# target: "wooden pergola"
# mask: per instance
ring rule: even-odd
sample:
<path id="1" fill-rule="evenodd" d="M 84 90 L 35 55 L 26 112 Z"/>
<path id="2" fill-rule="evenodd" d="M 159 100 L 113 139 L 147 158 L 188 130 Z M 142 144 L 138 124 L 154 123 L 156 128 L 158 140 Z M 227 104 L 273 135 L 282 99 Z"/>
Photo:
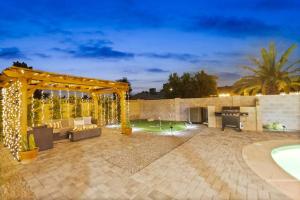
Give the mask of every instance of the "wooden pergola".
<path id="1" fill-rule="evenodd" d="M 96 79 L 62 74 L 54 73 L 47 72 L 33 69 L 23 68 L 13 66 L 3 70 L 0 76 L 0 87 L 5 88 L 9 87 L 13 83 L 17 81 L 21 83 L 20 94 L 21 111 L 20 118 L 20 131 L 22 136 L 27 135 L 27 108 L 28 100 L 36 89 L 43 90 L 57 90 L 74 91 L 78 91 L 90 94 L 93 100 L 95 111 L 95 117 L 99 116 L 98 115 L 98 106 L 97 95 L 102 94 L 110 94 L 114 93 L 119 96 L 120 104 L 120 113 L 121 125 L 122 133 L 128 134 L 127 128 L 126 99 L 126 93 L 128 90 L 128 83 L 103 80 Z"/>

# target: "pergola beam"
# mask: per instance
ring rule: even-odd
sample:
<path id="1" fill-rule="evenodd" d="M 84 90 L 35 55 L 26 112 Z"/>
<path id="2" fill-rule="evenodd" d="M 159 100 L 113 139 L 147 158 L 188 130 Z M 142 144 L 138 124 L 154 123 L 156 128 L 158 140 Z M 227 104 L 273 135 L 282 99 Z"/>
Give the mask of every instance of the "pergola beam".
<path id="1" fill-rule="evenodd" d="M 109 81 L 96 79 L 92 78 L 88 78 L 82 77 L 59 74 L 47 72 L 37 70 L 25 69 L 17 67 L 11 67 L 4 70 L 3 73 L 4 74 L 9 77 L 16 78 L 25 78 L 33 80 L 44 81 L 49 83 L 66 84 L 70 84 L 86 86 L 91 87 L 95 86 L 98 87 L 102 87 L 115 88 L 123 90 L 127 90 L 128 88 L 128 84 L 121 82 Z"/>

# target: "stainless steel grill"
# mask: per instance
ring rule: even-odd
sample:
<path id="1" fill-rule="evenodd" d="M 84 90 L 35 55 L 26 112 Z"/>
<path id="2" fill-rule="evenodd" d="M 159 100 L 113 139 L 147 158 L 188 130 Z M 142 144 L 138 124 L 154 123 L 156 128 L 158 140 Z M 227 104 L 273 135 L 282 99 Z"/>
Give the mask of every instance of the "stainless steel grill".
<path id="1" fill-rule="evenodd" d="M 239 107 L 233 106 L 235 107 L 224 107 L 222 108 L 222 112 L 215 112 L 216 117 L 217 116 L 221 116 L 222 118 L 222 128 L 223 132 L 226 126 L 227 127 L 235 128 L 239 131 L 241 131 L 241 127 L 240 116 L 246 116 L 249 114 L 246 112 L 240 112 L 240 107 Z"/>

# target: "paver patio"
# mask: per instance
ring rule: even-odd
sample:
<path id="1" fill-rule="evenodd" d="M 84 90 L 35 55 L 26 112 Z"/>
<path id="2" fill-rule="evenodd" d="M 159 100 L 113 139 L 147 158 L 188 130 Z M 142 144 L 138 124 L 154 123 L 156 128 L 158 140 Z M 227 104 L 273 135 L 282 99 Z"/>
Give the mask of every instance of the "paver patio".
<path id="1" fill-rule="evenodd" d="M 218 129 L 207 128 L 202 126 L 195 130 L 190 131 L 180 137 L 172 136 L 164 136 L 142 133 L 135 133 L 130 137 L 119 134 L 115 131 L 106 129 L 101 137 L 74 143 L 65 142 L 56 144 L 54 149 L 40 153 L 37 160 L 29 164 L 19 164 L 19 168 L 28 185 L 38 199 L 99 199 L 103 198 L 116 199 L 236 199 L 289 199 L 285 195 L 269 185 L 255 174 L 246 164 L 242 157 L 242 148 L 246 145 L 254 142 L 275 139 L 299 139 L 299 134 L 240 132 L 228 129 L 223 132 Z"/>

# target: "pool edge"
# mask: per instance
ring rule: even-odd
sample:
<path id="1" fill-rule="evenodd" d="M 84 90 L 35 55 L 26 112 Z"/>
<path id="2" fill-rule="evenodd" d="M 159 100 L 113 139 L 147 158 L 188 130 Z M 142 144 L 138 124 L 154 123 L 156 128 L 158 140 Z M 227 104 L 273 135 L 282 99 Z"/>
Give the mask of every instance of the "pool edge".
<path id="1" fill-rule="evenodd" d="M 271 151 L 276 148 L 286 145 L 291 145 L 300 144 L 300 139 L 296 139 L 294 140 L 273 140 L 258 142 L 245 146 L 242 151 L 242 155 L 244 160 L 251 169 L 253 171 L 261 178 L 289 197 L 293 199 L 300 199 L 300 183 L 297 179 L 290 175 L 286 172 L 279 166 L 277 164 L 273 159 L 271 155 Z"/>

